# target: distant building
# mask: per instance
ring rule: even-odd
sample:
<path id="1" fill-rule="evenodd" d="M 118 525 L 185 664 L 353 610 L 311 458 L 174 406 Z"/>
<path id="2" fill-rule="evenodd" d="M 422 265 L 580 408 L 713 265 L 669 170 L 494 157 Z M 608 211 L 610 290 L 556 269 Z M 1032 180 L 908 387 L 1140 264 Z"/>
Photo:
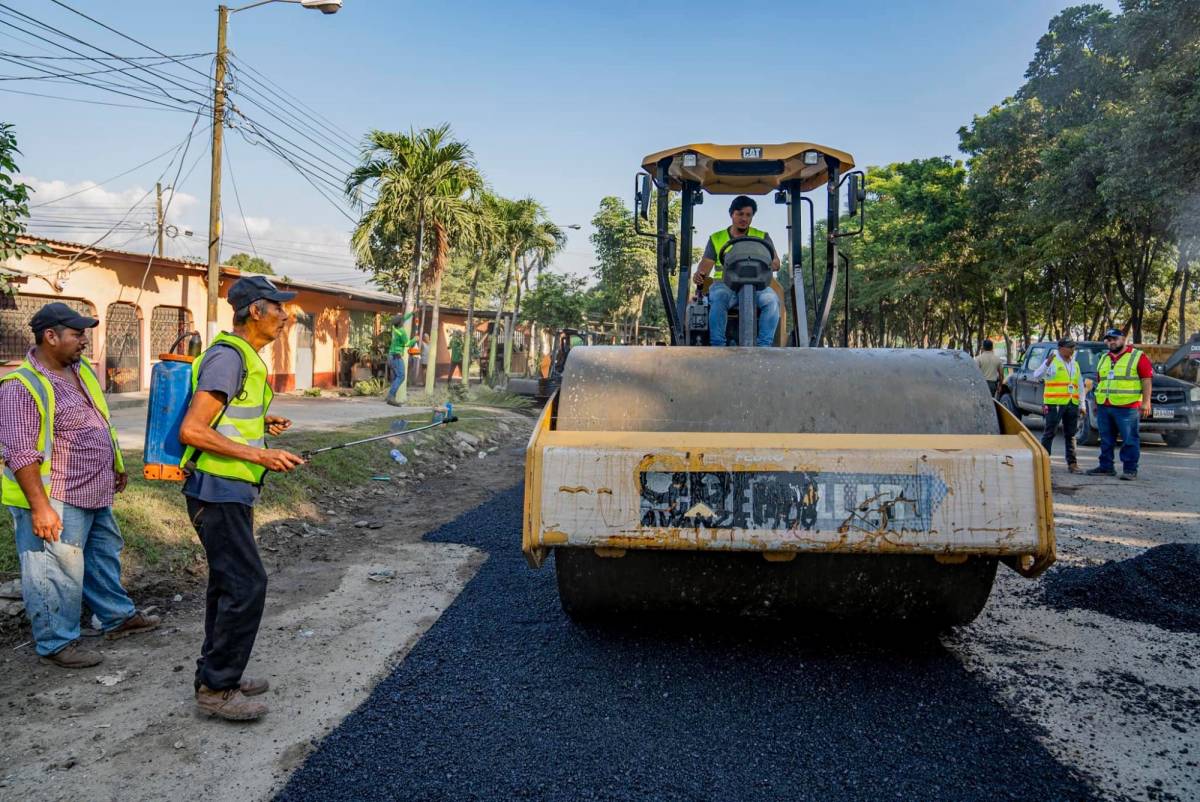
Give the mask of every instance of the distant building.
<path id="1" fill-rule="evenodd" d="M 33 341 L 28 322 L 36 310 L 49 301 L 62 301 L 101 322 L 91 333 L 88 357 L 96 364 L 108 393 L 148 390 L 151 365 L 185 332 L 196 331 L 204 334 L 207 304 L 206 265 L 198 262 L 32 237 L 21 241 L 46 245 L 51 251 L 8 260 L 0 268 L 17 293 L 0 296 L 0 376 L 20 363 Z M 292 307 L 293 319 L 285 333 L 263 353 L 276 391 L 351 385 L 354 381 L 383 373 L 389 317 L 401 311 L 404 299 L 386 292 L 273 276 L 275 284 L 298 293 Z M 439 314 L 438 377 L 443 378 L 450 373 L 448 340 L 453 331 L 465 329 L 465 310 L 443 308 Z M 230 330 L 233 310 L 224 299 L 228 286 L 242 274 L 237 268 L 222 265 L 218 328 Z M 476 313 L 476 331 L 487 331 L 495 312 L 485 311 Z M 432 310 L 425 306 L 423 315 L 428 322 Z"/>

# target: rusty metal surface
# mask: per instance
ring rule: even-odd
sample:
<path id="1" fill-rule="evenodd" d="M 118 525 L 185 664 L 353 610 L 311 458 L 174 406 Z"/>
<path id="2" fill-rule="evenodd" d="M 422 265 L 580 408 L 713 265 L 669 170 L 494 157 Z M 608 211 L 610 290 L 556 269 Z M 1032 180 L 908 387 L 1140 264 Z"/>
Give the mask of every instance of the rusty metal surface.
<path id="1" fill-rule="evenodd" d="M 987 386 L 972 360 L 961 351 L 931 350 L 591 346 L 571 350 L 561 386 L 556 429 L 562 431 L 727 432 L 917 434 L 997 434 L 999 430 Z"/>

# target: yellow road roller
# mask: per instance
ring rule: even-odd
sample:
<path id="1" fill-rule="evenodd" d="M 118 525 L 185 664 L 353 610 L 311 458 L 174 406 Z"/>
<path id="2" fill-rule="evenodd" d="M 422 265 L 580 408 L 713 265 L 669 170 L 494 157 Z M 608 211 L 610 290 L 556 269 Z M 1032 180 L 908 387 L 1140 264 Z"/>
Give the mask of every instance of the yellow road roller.
<path id="1" fill-rule="evenodd" d="M 943 627 L 970 622 L 984 608 L 999 562 L 1033 578 L 1056 559 L 1048 456 L 1037 440 L 989 395 L 986 383 L 967 354 L 949 350 L 824 348 L 840 269 L 839 240 L 863 230 L 865 187 L 849 153 L 809 142 L 774 145 L 689 145 L 648 155 L 634 184 L 637 233 L 657 240 L 657 280 L 669 327 L 668 347 L 594 346 L 571 349 L 559 389 L 540 417 L 527 449 L 522 550 L 532 566 L 540 567 L 552 552 L 562 607 L 572 618 L 681 612 L 782 616 L 813 623 L 844 620 Z M 733 238 L 721 249 L 722 279 L 737 298 L 727 337 L 745 346 L 708 347 L 704 301 L 690 298 L 693 209 L 708 195 L 765 195 L 787 206 L 790 233 L 784 265 L 786 293 L 770 269 L 775 253 L 761 238 Z M 826 265 L 822 282 L 805 276 L 801 247 L 805 207 L 813 230 L 810 191 L 824 189 L 827 196 Z M 755 347 L 756 292 L 769 286 L 784 297 L 786 310 L 773 347 Z M 680 231 L 672 231 L 667 211 L 674 192 L 681 200 Z M 843 186 L 853 226 L 840 227 Z"/>

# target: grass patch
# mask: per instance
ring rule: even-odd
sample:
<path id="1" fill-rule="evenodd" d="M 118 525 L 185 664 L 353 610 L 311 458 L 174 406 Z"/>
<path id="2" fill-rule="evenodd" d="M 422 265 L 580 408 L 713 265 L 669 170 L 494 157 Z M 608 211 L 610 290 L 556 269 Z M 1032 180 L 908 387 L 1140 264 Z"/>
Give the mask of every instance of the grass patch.
<path id="1" fill-rule="evenodd" d="M 115 498 L 114 512 L 124 536 L 123 573 L 128 577 L 148 572 L 176 572 L 200 560 L 204 552 L 188 520 L 179 482 L 146 481 L 142 476 L 142 452 L 127 449 L 123 453 L 130 478 L 126 491 Z M 412 449 L 420 444 L 411 437 L 401 437 L 328 452 L 315 456 L 310 463 L 289 474 L 269 474 L 254 512 L 256 527 L 284 519 L 320 517 L 320 512 L 311 500 L 315 495 L 366 483 L 375 475 L 394 475 L 398 467 L 390 457 L 391 448 L 399 448 L 412 461 Z M 270 445 L 298 452 L 333 445 L 388 432 L 395 417 L 366 421 L 335 430 L 288 432 L 272 441 Z M 6 513 L 0 516 L 0 577 L 7 578 L 19 574 L 11 515 Z M 483 436 L 493 428 L 493 417 L 475 411 L 461 410 L 458 423 L 428 432 L 439 439 L 451 437 L 456 429 Z M 410 428 L 430 422 L 430 415 L 406 416 Z"/>
<path id="2" fill-rule="evenodd" d="M 471 390 L 469 403 L 500 408 L 519 410 L 531 408 L 534 404 L 533 398 L 508 391 L 483 385 Z"/>

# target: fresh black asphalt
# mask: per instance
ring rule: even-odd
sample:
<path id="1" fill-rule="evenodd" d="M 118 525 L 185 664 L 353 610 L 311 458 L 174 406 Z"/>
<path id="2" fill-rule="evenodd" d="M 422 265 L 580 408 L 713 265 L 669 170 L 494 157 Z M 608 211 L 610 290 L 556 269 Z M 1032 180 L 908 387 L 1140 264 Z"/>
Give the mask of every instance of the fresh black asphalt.
<path id="1" fill-rule="evenodd" d="M 568 621 L 559 609 L 552 566 L 531 571 L 519 551 L 522 495 L 519 488 L 505 492 L 426 537 L 430 541 L 464 543 L 487 551 L 490 557 L 464 591 L 389 677 L 317 747 L 278 796 L 279 800 L 723 800 L 1076 800 L 1093 798 L 1088 786 L 1039 746 L 1032 729 L 1009 714 L 989 688 L 935 641 L 912 645 L 824 644 L 771 629 L 722 626 L 583 628 Z"/>

